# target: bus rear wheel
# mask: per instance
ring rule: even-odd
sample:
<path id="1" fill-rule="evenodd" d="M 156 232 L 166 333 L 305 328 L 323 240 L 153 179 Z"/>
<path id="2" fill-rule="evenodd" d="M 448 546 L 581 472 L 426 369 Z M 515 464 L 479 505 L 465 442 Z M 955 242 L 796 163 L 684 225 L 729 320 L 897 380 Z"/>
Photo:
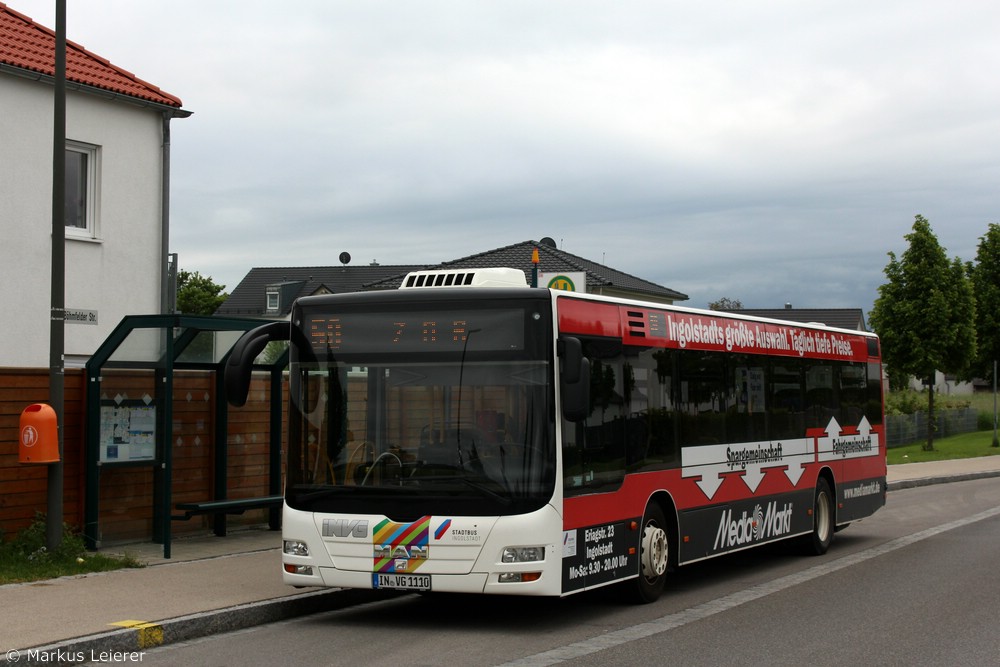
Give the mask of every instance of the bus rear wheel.
<path id="1" fill-rule="evenodd" d="M 657 600 L 664 589 L 669 558 L 669 542 L 664 514 L 660 506 L 654 502 L 647 506 L 642 521 L 640 538 L 639 561 L 640 571 L 636 587 L 636 594 L 639 602 L 648 603 Z"/>
<path id="2" fill-rule="evenodd" d="M 822 555 L 826 553 L 832 541 L 835 528 L 834 500 L 832 490 L 826 478 L 820 477 L 817 482 L 813 512 L 813 529 L 811 534 L 807 536 L 804 543 L 807 553 L 814 555 Z"/>

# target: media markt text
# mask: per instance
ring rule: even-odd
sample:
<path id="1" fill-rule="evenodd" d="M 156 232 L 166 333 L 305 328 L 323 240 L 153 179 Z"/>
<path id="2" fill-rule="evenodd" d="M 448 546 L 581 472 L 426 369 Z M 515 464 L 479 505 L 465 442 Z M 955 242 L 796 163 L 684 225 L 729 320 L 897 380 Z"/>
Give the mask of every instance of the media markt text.
<path id="1" fill-rule="evenodd" d="M 757 505 L 752 516 L 745 510 L 740 517 L 734 519 L 732 509 L 724 510 L 720 519 L 714 549 L 725 549 L 765 540 L 791 533 L 792 503 L 787 503 L 779 511 L 777 502 L 773 501 L 767 505 L 766 512 L 762 511 L 761 506 Z"/>

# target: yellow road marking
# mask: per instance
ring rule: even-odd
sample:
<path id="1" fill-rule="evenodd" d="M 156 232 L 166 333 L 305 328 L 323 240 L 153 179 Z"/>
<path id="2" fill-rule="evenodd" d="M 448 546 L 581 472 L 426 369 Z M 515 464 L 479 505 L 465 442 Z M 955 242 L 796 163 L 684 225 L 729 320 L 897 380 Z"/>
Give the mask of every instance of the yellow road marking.
<path id="1" fill-rule="evenodd" d="M 163 630 L 161 626 L 157 624 L 149 622 L 137 620 L 124 620 L 118 622 L 110 623 L 110 625 L 133 629 L 137 630 L 137 640 L 139 649 L 145 649 L 160 646 L 163 642 Z"/>

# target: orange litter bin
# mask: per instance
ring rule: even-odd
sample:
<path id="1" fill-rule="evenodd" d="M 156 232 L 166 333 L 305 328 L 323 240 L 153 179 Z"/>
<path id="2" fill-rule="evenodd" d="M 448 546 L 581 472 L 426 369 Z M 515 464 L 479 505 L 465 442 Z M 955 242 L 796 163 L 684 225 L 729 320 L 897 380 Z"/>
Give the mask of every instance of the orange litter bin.
<path id="1" fill-rule="evenodd" d="M 20 418 L 19 463 L 55 463 L 59 461 L 58 428 L 56 413 L 52 407 L 46 404 L 33 404 L 24 409 Z"/>

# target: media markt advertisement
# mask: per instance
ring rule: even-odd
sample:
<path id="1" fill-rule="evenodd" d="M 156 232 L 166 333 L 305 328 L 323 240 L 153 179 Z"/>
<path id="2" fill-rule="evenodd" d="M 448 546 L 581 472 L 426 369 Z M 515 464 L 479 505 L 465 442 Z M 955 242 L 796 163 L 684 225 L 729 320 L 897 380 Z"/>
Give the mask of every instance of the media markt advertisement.
<path id="1" fill-rule="evenodd" d="M 630 522 L 625 521 L 563 531 L 563 592 L 566 593 L 615 581 L 638 573 L 637 533 L 626 528 Z M 638 523 L 642 517 L 637 517 L 633 520 Z"/>
<path id="2" fill-rule="evenodd" d="M 812 518 L 806 510 L 812 506 L 814 492 L 811 488 L 777 496 L 750 499 L 681 513 L 682 531 L 691 538 L 679 545 L 681 562 L 695 560 L 720 553 L 738 550 L 793 535 L 809 532 L 812 528 Z"/>

